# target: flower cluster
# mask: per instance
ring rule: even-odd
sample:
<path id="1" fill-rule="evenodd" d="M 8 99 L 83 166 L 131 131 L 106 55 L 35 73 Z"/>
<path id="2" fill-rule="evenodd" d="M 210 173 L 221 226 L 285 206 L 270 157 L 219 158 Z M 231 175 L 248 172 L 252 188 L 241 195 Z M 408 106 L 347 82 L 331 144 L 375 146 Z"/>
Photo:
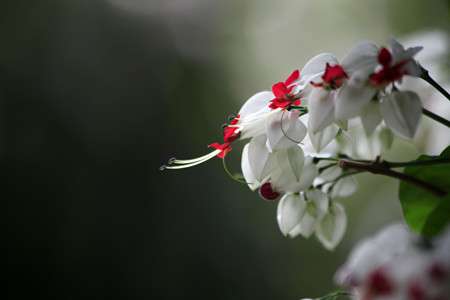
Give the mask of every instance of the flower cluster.
<path id="1" fill-rule="evenodd" d="M 273 84 L 271 91 L 262 91 L 250 97 L 223 130 L 223 143 L 213 143 L 208 146 L 214 149 L 210 153 L 198 158 L 185 160 L 171 159 L 165 169 L 181 169 L 200 164 L 214 157 L 224 158 L 231 150 L 231 144 L 238 140 L 248 140 L 242 151 L 241 165 L 243 177 L 251 190 L 258 191 L 262 198 L 271 201 L 278 200 L 277 219 L 281 231 L 285 236 L 294 237 L 300 235 L 308 237 L 314 234 L 327 249 L 334 249 L 345 233 L 347 220 L 344 207 L 335 199 L 350 195 L 356 188 L 352 174 L 344 171 L 330 157 L 340 154 L 330 145 L 348 130 L 349 123 L 360 120 L 367 136 L 372 136 L 380 128 L 403 138 L 414 138 L 422 112 L 422 104 L 417 94 L 411 91 L 399 91 L 397 85 L 405 75 L 420 76 L 422 69 L 413 58 L 422 47 L 406 48 L 393 39 L 388 47 L 379 47 L 369 41 L 358 44 L 340 61 L 331 53 L 323 53 L 311 58 L 300 71 L 296 69 L 286 80 Z"/>
<path id="2" fill-rule="evenodd" d="M 405 226 L 400 224 L 394 224 L 387 227 L 373 237 L 367 239 L 360 242 L 351 253 L 346 263 L 338 271 L 336 275 L 337 283 L 351 290 L 356 299 L 370 300 L 383 299 L 430 300 L 440 300 L 449 299 L 450 291 L 450 228 L 434 239 L 426 241 L 422 240 L 417 236 L 409 232 Z"/>

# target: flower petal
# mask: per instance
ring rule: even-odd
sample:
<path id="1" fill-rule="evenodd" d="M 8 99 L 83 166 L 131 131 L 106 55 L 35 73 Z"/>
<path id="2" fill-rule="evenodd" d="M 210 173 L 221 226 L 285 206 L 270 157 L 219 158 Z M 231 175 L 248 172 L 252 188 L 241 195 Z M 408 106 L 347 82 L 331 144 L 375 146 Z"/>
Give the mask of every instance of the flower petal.
<path id="1" fill-rule="evenodd" d="M 422 70 L 419 64 L 414 60 L 410 60 L 409 62 L 405 64 L 403 68 L 406 74 L 412 76 L 416 77 L 420 77 L 422 74 Z"/>
<path id="2" fill-rule="evenodd" d="M 393 135 L 392 131 L 388 128 L 384 126 L 380 129 L 378 133 L 378 137 L 380 144 L 380 153 L 384 153 L 390 149 L 393 143 L 394 138 Z"/>
<path id="3" fill-rule="evenodd" d="M 390 46 L 392 53 L 393 59 L 392 63 L 393 65 L 403 61 L 412 59 L 415 55 L 423 49 L 421 46 L 408 48 L 405 51 L 405 49 L 402 44 L 401 44 L 396 40 L 392 38 L 391 40 L 390 38 Z"/>
<path id="4" fill-rule="evenodd" d="M 268 105 L 270 101 L 274 98 L 274 94 L 271 92 L 267 91 L 263 91 L 256 94 L 249 98 L 244 104 L 241 108 L 239 112 L 240 118 L 244 118 L 248 115 L 262 110 L 266 110 L 269 111 Z"/>
<path id="5" fill-rule="evenodd" d="M 387 126 L 400 136 L 407 138 L 413 138 L 417 130 L 422 113 L 422 104 L 418 95 L 411 91 L 404 91 L 402 92 L 396 91 L 383 98 L 381 105 L 381 112 Z"/>
<path id="6" fill-rule="evenodd" d="M 271 174 L 272 183 L 277 190 L 287 192 L 298 192 L 302 187 L 300 183 L 301 178 L 304 166 L 304 156 L 302 148 L 300 146 L 294 145 L 296 146 L 285 149 L 280 150 L 274 153 L 275 159 L 275 166 Z"/>
<path id="7" fill-rule="evenodd" d="M 307 131 L 306 127 L 299 119 L 299 112 L 297 111 L 285 112 L 287 111 L 280 111 L 280 113 L 275 114 L 269 118 L 266 124 L 267 142 L 267 146 L 270 152 L 290 147 L 299 143 L 303 140 L 306 135 Z"/>
<path id="8" fill-rule="evenodd" d="M 328 197 L 322 192 L 318 190 L 310 190 L 306 192 L 305 191 L 304 196 L 306 200 L 306 209 L 300 223 L 296 226 L 289 232 L 289 236 L 294 237 L 300 234 L 306 238 L 310 237 L 314 231 L 317 225 L 317 222 L 320 221 L 325 214 L 328 208 Z"/>
<path id="9" fill-rule="evenodd" d="M 366 84 L 361 82 L 362 78 L 358 77 L 362 74 L 355 73 L 346 84 L 344 84 L 338 92 L 336 99 L 335 110 L 335 115 L 336 119 L 348 119 L 356 116 L 360 114 L 364 106 L 367 105 L 376 93 L 377 90 Z"/>
<path id="10" fill-rule="evenodd" d="M 306 198 L 309 203 L 314 205 L 314 217 L 319 220 L 325 215 L 328 210 L 329 200 L 328 196 L 323 192 L 322 191 L 317 189 L 312 189 L 314 190 L 308 190 L 305 194 Z"/>
<path id="11" fill-rule="evenodd" d="M 318 170 L 317 165 L 313 162 L 313 157 L 309 156 L 305 158 L 304 165 L 300 179 L 299 184 L 299 190 L 304 190 L 312 186 L 314 180 L 318 175 Z"/>
<path id="12" fill-rule="evenodd" d="M 336 136 L 339 131 L 339 127 L 335 124 L 331 124 L 331 125 L 327 127 L 315 134 L 314 134 L 310 128 L 308 129 L 308 133 L 311 143 L 316 151 L 319 152 L 327 146 Z"/>
<path id="13" fill-rule="evenodd" d="M 368 75 L 373 72 L 378 63 L 377 59 L 378 53 L 378 47 L 374 43 L 365 41 L 367 42 L 362 42 L 353 47 L 350 51 L 344 58 L 341 64 L 344 68 L 347 74 L 351 75 L 357 71 L 362 71 Z"/>
<path id="14" fill-rule="evenodd" d="M 357 183 L 354 177 L 352 176 L 347 176 L 337 181 L 334 185 L 332 189 L 331 196 L 333 198 L 344 197 L 342 198 L 347 197 L 351 195 L 356 191 L 357 187 Z"/>
<path id="15" fill-rule="evenodd" d="M 252 173 L 254 177 L 259 183 L 265 180 L 268 176 L 270 172 L 273 167 L 273 158 L 270 154 L 265 146 L 266 141 L 266 137 L 264 136 L 259 136 L 252 139 L 248 145 L 248 163 Z"/>
<path id="16" fill-rule="evenodd" d="M 404 224 L 391 224 L 378 233 L 374 236 L 360 241 L 357 245 L 351 252 L 346 262 L 337 272 L 335 276 L 335 281 L 341 285 L 352 286 L 355 284 L 362 284 L 367 275 L 374 269 L 380 266 L 391 259 L 410 250 L 415 240 L 410 232 Z"/>
<path id="17" fill-rule="evenodd" d="M 308 61 L 300 72 L 301 76 L 301 81 L 309 83 L 311 81 L 321 76 L 325 69 L 327 63 L 334 65 L 338 64 L 338 61 L 334 54 L 328 53 L 322 53 L 315 56 Z"/>
<path id="18" fill-rule="evenodd" d="M 289 86 L 299 79 L 300 75 L 299 70 L 294 70 L 289 76 L 284 83 L 285 83 L 286 86 Z"/>
<path id="19" fill-rule="evenodd" d="M 272 86 L 272 91 L 276 97 L 277 98 L 282 98 L 286 96 L 289 92 L 288 88 L 286 86 L 283 82 L 278 82 Z"/>
<path id="20" fill-rule="evenodd" d="M 262 109 L 258 112 L 249 114 L 244 117 L 240 117 L 239 123 L 238 124 L 241 128 L 241 134 L 240 139 L 245 139 L 254 137 L 265 134 L 266 130 L 266 123 L 269 118 L 274 115 L 280 112 L 279 108 L 275 110 L 271 110 L 267 109 L 268 110 Z"/>
<path id="21" fill-rule="evenodd" d="M 332 250 L 339 244 L 343 237 L 345 233 L 347 225 L 347 219 L 346 215 L 345 210 L 341 204 L 333 202 L 330 206 L 328 213 L 324 217 L 318 224 L 316 230 L 316 235 L 319 240 L 326 249 Z"/>
<path id="22" fill-rule="evenodd" d="M 281 199 L 278 204 L 277 211 L 277 221 L 280 229 L 282 233 L 286 236 L 300 223 L 305 211 L 306 206 L 306 202 L 301 198 L 299 194 L 285 194 Z"/>
<path id="23" fill-rule="evenodd" d="M 334 97 L 335 93 L 326 90 L 322 88 L 314 88 L 309 96 L 308 109 L 308 113 L 310 114 L 308 122 L 308 125 L 314 134 L 323 129 L 329 125 L 334 122 Z"/>
<path id="24" fill-rule="evenodd" d="M 342 168 L 339 167 L 336 161 L 335 165 L 332 166 L 327 168 L 321 172 L 319 177 L 322 182 L 328 181 L 332 181 L 342 174 Z M 327 166 L 328 165 L 332 163 L 323 161 L 324 162 L 323 166 Z"/>
<path id="25" fill-rule="evenodd" d="M 289 232 L 289 236 L 293 238 L 294 237 L 298 236 L 299 234 L 306 238 L 308 238 L 311 236 L 315 229 L 316 224 L 316 220 L 314 217 L 307 213 L 305 213 L 300 223 Z"/>
<path id="26" fill-rule="evenodd" d="M 254 175 L 252 170 L 250 166 L 250 162 L 248 152 L 249 154 L 249 144 L 246 144 L 243 149 L 241 160 L 241 169 L 246 182 L 251 190 L 254 191 L 259 187 L 260 183 L 256 178 Z"/>
<path id="27" fill-rule="evenodd" d="M 364 130 L 367 136 L 369 136 L 373 133 L 377 126 L 381 123 L 382 119 L 381 112 L 380 114 L 379 102 L 375 101 L 371 101 L 362 109 L 360 117 Z"/>

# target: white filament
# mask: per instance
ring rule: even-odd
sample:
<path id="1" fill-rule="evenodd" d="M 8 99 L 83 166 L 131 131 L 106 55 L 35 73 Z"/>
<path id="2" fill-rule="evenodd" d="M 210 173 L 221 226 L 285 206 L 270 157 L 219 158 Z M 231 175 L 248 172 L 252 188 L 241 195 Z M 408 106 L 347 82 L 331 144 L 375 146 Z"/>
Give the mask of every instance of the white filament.
<path id="1" fill-rule="evenodd" d="M 215 150 L 212 152 L 199 158 L 190 160 L 177 160 L 173 161 L 174 164 L 178 164 L 180 165 L 169 166 L 165 166 L 165 169 L 182 169 L 187 168 L 198 165 L 211 159 L 221 152 L 222 150 L 217 149 L 219 150 Z M 191 161 L 191 163 L 186 163 L 187 161 Z"/>

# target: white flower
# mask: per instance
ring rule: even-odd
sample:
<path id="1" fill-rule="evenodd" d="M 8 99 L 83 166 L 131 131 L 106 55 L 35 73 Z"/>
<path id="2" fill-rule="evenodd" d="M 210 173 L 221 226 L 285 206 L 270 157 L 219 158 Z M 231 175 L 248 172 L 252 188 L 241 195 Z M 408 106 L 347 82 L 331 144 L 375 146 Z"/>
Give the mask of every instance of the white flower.
<path id="1" fill-rule="evenodd" d="M 251 190 L 256 190 L 270 176 L 270 172 L 273 170 L 274 164 L 274 158 L 268 150 L 266 144 L 267 139 L 265 135 L 261 135 L 252 139 L 249 143 L 244 146 L 241 159 L 241 168 L 246 182 Z"/>
<path id="2" fill-rule="evenodd" d="M 332 250 L 339 244 L 343 237 L 345 233 L 347 225 L 347 218 L 344 207 L 340 204 L 332 201 L 328 210 L 328 211 L 322 219 L 317 225 L 316 231 L 316 235 L 319 240 L 326 249 Z"/>
<path id="3" fill-rule="evenodd" d="M 342 61 L 342 65 L 349 78 L 338 92 L 336 99 L 335 117 L 339 120 L 344 120 L 358 115 L 361 110 L 370 100 L 374 96 L 376 92 L 368 83 L 368 77 L 375 69 L 377 65 L 378 47 L 374 44 L 370 42 L 362 42 L 353 47 Z"/>
<path id="4" fill-rule="evenodd" d="M 340 268 L 336 274 L 336 281 L 342 285 L 351 285 L 361 283 L 368 274 L 374 269 L 394 257 L 407 251 L 413 242 L 410 234 L 405 225 L 401 224 L 394 224 L 387 227 L 372 238 L 368 238 L 358 243 L 356 247 L 352 250 L 346 263 Z"/>
<path id="5" fill-rule="evenodd" d="M 319 79 L 323 74 L 325 70 L 327 64 L 337 64 L 337 60 L 334 54 L 328 53 L 322 53 L 317 55 L 310 59 L 300 71 L 301 76 L 298 85 L 294 89 L 296 93 L 298 93 L 305 89 L 306 89 L 305 93 L 309 87 L 311 82 Z"/>
<path id="6" fill-rule="evenodd" d="M 347 197 L 351 195 L 356 191 L 357 187 L 357 183 L 354 176 L 343 174 L 342 168 L 340 168 L 337 164 L 328 162 L 329 161 L 320 161 L 317 168 L 324 168 L 322 172 L 315 178 L 314 184 L 316 188 L 321 186 L 324 191 L 328 192 L 331 198 Z"/>
<path id="7" fill-rule="evenodd" d="M 355 74 L 358 72 L 361 74 L 366 74 L 368 75 L 373 72 L 373 70 L 378 63 L 377 57 L 378 55 L 378 47 L 372 42 L 368 41 L 364 41 L 355 45 L 349 52 L 342 60 L 342 65 L 348 74 L 351 75 Z"/>
<path id="8" fill-rule="evenodd" d="M 280 229 L 284 235 L 294 237 L 300 234 L 307 238 L 311 236 L 315 229 L 318 222 L 323 218 L 327 211 L 329 201 L 327 195 L 318 190 L 309 190 L 301 194 L 296 193 L 294 194 L 287 194 L 279 201 L 277 212 L 277 219 Z"/>
<path id="9" fill-rule="evenodd" d="M 290 233 L 301 221 L 306 211 L 306 202 L 303 198 L 299 193 L 289 193 L 284 195 L 281 199 L 278 204 L 277 211 L 277 219 L 279 227 L 282 233 L 286 236 L 290 235 Z"/>
<path id="10" fill-rule="evenodd" d="M 371 136 L 380 123 L 382 122 L 383 118 L 380 111 L 380 103 L 377 101 L 369 101 L 365 107 L 363 107 L 360 113 L 360 117 L 363 127 L 364 130 L 367 136 Z"/>
<path id="11" fill-rule="evenodd" d="M 421 71 L 419 66 L 413 58 L 423 47 L 417 47 L 409 48 L 405 50 L 402 45 L 392 39 L 390 43 L 390 48 L 380 48 L 376 54 L 376 46 L 369 43 L 364 45 L 360 44 L 350 51 L 349 58 L 343 60 L 347 65 L 343 63 L 344 69 L 350 73 L 350 78 L 339 91 L 336 100 L 336 106 L 335 113 L 336 119 L 347 119 L 361 115 L 362 111 L 365 107 L 376 95 L 378 91 L 384 90 L 387 85 L 401 80 L 404 75 L 419 76 Z M 367 126 L 370 132 L 371 126 Z"/>
<path id="12" fill-rule="evenodd" d="M 396 224 L 388 227 L 372 238 L 367 239 L 358 244 L 351 254 L 345 265 L 338 270 L 336 277 L 338 283 L 352 288 L 356 295 L 356 299 L 446 299 L 450 293 L 450 249 L 447 242 L 450 238 L 450 227 L 439 237 L 429 241 L 426 247 L 420 242 L 418 237 L 408 231 L 404 225 Z"/>
<path id="13" fill-rule="evenodd" d="M 302 149 L 298 145 L 290 148 L 278 151 L 274 155 L 275 158 L 274 163 L 274 167 L 271 173 L 271 181 L 275 189 L 278 191 L 296 193 L 303 191 L 311 187 L 314 180 L 318 173 L 317 167 L 313 162 L 313 158 L 309 156 L 305 157 Z"/>
<path id="14" fill-rule="evenodd" d="M 308 128 L 308 133 L 309 141 L 318 154 L 319 153 L 328 145 L 334 140 L 337 135 L 339 131 L 339 126 L 335 124 L 331 124 L 320 131 L 314 134 L 310 128 Z"/>
<path id="15" fill-rule="evenodd" d="M 310 114 L 309 119 L 308 127 L 313 135 L 317 133 L 333 123 L 335 120 L 334 114 L 335 100 L 336 93 L 322 88 L 314 88 L 311 92 L 309 96 L 308 103 L 308 113 Z"/>
<path id="16" fill-rule="evenodd" d="M 268 118 L 266 123 L 267 147 L 270 152 L 295 146 L 302 141 L 306 137 L 307 129 L 299 118 L 300 112 L 295 110 L 290 112 L 279 110 Z"/>
<path id="17" fill-rule="evenodd" d="M 330 196 L 333 198 L 337 198 L 342 197 L 340 198 L 348 197 L 354 193 L 356 191 L 357 187 L 357 183 L 354 177 L 355 176 L 348 176 L 339 179 L 332 185 L 331 190 Z"/>
<path id="18" fill-rule="evenodd" d="M 383 98 L 380 106 L 381 110 L 381 114 L 386 124 L 392 131 L 401 136 L 407 138 L 413 138 L 417 130 L 422 114 L 422 104 L 419 97 L 416 93 L 409 91 L 395 91 Z"/>
<path id="19" fill-rule="evenodd" d="M 269 91 L 264 91 L 256 94 L 249 98 L 244 104 L 239 111 L 238 116 L 240 121 L 236 125 L 239 129 L 241 139 L 245 139 L 250 138 L 264 134 L 266 129 L 266 123 L 268 118 L 272 115 L 278 112 L 274 110 L 270 110 L 268 106 L 270 101 L 274 98 L 274 94 Z"/>

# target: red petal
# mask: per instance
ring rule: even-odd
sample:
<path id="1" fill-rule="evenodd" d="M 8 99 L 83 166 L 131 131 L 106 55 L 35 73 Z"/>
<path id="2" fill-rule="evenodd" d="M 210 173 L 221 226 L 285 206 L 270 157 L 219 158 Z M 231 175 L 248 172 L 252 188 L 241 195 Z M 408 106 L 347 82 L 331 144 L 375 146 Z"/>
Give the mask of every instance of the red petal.
<path id="1" fill-rule="evenodd" d="M 266 200 L 273 201 L 277 199 L 280 195 L 278 192 L 274 191 L 270 182 L 266 182 L 261 186 L 259 190 L 259 194 Z"/>
<path id="2" fill-rule="evenodd" d="M 288 89 L 284 83 L 282 82 L 278 82 L 272 86 L 272 91 L 276 97 L 277 98 L 283 98 L 289 93 Z"/>
<path id="3" fill-rule="evenodd" d="M 285 100 L 276 98 L 270 101 L 269 108 L 273 109 L 282 108 L 284 108 L 283 109 L 287 107 L 292 103 L 288 100 Z"/>
<path id="4" fill-rule="evenodd" d="M 228 126 L 223 129 L 223 138 L 224 142 L 229 143 L 230 143 L 234 141 L 238 138 L 240 134 L 238 133 L 236 133 L 237 127 L 230 127 Z"/>
<path id="5" fill-rule="evenodd" d="M 296 70 L 292 72 L 290 76 L 286 79 L 285 84 L 287 86 L 291 85 L 294 81 L 295 82 L 298 78 L 299 80 L 300 74 L 299 70 Z"/>
<path id="6" fill-rule="evenodd" d="M 217 150 L 222 150 L 222 145 L 216 142 L 214 143 L 212 143 L 208 145 L 209 148 L 213 148 Z"/>
<path id="7" fill-rule="evenodd" d="M 444 265 L 437 262 L 434 262 L 430 267 L 428 273 L 429 271 L 429 275 L 434 282 L 439 283 L 444 281 L 448 278 L 449 274 L 449 270 Z"/>
<path id="8" fill-rule="evenodd" d="M 424 287 L 417 281 L 414 281 L 410 283 L 408 289 L 408 299 L 413 300 L 423 300 L 427 299 Z"/>
<path id="9" fill-rule="evenodd" d="M 228 152 L 230 152 L 232 149 L 230 145 L 230 143 L 225 143 L 221 144 L 217 143 L 213 143 L 209 145 L 208 146 L 208 147 L 213 148 L 217 150 L 221 150 L 222 151 L 217 154 L 217 157 L 222 158 L 224 158 Z"/>
<path id="10" fill-rule="evenodd" d="M 341 65 L 338 65 L 330 66 L 327 62 L 325 71 L 322 77 L 322 78 L 325 83 L 332 84 L 336 83 L 340 81 L 345 78 L 349 78 L 348 77 L 345 71 Z"/>
<path id="11" fill-rule="evenodd" d="M 385 84 L 388 84 L 395 81 L 400 80 L 405 73 L 404 66 L 404 62 L 401 62 L 397 64 L 391 67 L 392 66 L 383 66 L 383 68 L 369 77 L 370 81 L 373 85 L 378 86 Z"/>
<path id="12" fill-rule="evenodd" d="M 386 296 L 394 292 L 394 285 L 393 283 L 384 269 L 380 268 L 378 268 L 370 274 L 368 279 L 369 281 L 368 283 L 370 291 L 371 291 L 372 295 L 380 296 L 382 295 Z"/>
<path id="13" fill-rule="evenodd" d="M 383 47 L 383 48 L 380 49 L 378 56 L 378 61 L 381 65 L 386 66 L 388 66 L 392 60 L 392 56 L 389 50 L 388 49 Z"/>

